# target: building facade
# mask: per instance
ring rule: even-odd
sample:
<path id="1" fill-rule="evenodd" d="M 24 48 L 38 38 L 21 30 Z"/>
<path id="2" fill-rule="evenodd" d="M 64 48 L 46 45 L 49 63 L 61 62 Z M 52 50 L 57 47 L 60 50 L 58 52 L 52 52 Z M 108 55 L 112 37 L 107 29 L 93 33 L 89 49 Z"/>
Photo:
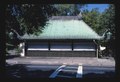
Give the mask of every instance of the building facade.
<path id="1" fill-rule="evenodd" d="M 102 39 L 101 36 L 100 36 L 90 27 L 81 19 L 77 19 L 79 18 L 76 16 L 55 16 L 51 17 L 47 23 L 47 24 L 40 34 L 38 36 L 36 35 L 30 35 L 26 34 L 20 38 L 23 40 L 22 47 L 23 45 L 23 52 L 21 56 L 33 56 L 50 57 L 98 57 L 98 43 L 97 45 L 96 41 Z"/>

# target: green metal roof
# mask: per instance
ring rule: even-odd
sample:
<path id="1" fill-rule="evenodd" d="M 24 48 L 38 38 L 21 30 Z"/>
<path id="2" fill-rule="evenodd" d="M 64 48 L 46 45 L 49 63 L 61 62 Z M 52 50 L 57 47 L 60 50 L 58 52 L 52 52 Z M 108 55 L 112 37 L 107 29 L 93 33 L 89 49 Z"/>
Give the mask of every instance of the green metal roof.
<path id="1" fill-rule="evenodd" d="M 101 37 L 92 29 L 82 20 L 49 20 L 48 22 L 49 24 L 45 26 L 45 28 L 41 34 L 37 36 L 35 35 L 30 35 L 24 34 L 26 35 L 22 36 L 22 39 L 101 39 Z"/>

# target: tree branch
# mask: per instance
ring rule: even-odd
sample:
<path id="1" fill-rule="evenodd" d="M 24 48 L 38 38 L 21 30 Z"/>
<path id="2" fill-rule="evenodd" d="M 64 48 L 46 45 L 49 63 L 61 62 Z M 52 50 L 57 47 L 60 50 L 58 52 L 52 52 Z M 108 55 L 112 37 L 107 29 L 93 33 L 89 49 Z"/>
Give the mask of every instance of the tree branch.
<path id="1" fill-rule="evenodd" d="M 11 32 L 12 31 L 16 34 L 18 39 L 21 39 L 21 37 L 16 30 L 15 30 L 11 28 Z"/>

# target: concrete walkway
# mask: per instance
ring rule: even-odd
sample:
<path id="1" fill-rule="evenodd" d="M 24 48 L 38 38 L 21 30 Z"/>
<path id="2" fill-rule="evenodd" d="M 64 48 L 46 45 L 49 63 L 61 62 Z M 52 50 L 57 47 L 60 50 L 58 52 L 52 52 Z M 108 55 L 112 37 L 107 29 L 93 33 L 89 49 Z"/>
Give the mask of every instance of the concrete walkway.
<path id="1" fill-rule="evenodd" d="M 8 59 L 5 61 L 9 64 L 44 64 L 42 65 L 46 64 L 45 65 L 47 64 L 51 65 L 55 65 L 59 64 L 57 65 L 61 64 L 74 65 L 82 64 L 84 66 L 109 66 L 107 67 L 111 66 L 109 67 L 113 66 L 111 67 L 115 66 L 115 62 L 113 58 L 106 59 L 102 59 L 89 57 L 15 57 L 17 58 Z"/>

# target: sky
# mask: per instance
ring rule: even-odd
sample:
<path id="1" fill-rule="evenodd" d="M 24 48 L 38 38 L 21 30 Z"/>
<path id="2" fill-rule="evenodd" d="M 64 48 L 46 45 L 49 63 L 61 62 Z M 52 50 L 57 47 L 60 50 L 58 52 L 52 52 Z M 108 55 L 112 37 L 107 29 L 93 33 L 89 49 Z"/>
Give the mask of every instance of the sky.
<path id="1" fill-rule="evenodd" d="M 85 9 L 92 10 L 94 8 L 98 8 L 100 12 L 103 12 L 107 7 L 108 9 L 108 5 L 110 4 L 89 4 L 82 9 L 82 10 Z"/>

